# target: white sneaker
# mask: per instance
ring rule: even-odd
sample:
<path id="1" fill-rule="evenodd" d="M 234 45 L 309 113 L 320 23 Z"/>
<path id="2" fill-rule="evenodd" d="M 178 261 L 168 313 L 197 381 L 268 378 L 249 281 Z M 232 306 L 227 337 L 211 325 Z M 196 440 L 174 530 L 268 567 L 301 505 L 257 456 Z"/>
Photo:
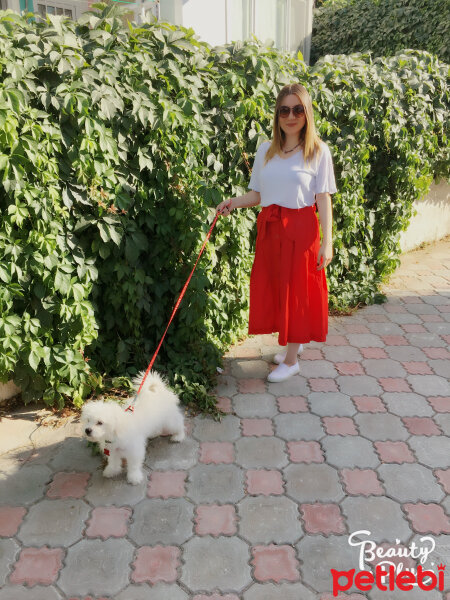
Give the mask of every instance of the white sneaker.
<path id="1" fill-rule="evenodd" d="M 299 373 L 299 366 L 297 362 L 293 365 L 289 366 L 283 362 L 280 364 L 268 375 L 267 380 L 270 382 L 280 382 L 286 380 L 295 374 Z"/>
<path id="2" fill-rule="evenodd" d="M 280 364 L 284 362 L 286 356 L 286 352 L 284 353 L 278 353 L 274 355 L 273 362 L 276 364 Z M 303 351 L 304 349 L 302 344 L 300 344 L 299 349 L 297 353 L 297 355 L 300 355 Z"/>

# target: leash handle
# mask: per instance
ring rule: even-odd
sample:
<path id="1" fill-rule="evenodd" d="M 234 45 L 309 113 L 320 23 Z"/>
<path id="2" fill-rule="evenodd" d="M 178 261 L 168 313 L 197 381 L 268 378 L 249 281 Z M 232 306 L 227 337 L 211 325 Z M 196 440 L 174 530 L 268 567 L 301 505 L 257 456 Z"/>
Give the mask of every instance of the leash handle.
<path id="1" fill-rule="evenodd" d="M 204 241 L 196 261 L 186 282 L 183 287 L 173 310 L 166 328 L 164 332 L 142 380 L 140 386 L 136 395 L 135 400 L 139 394 L 150 371 L 153 366 L 167 332 L 170 325 L 177 311 L 199 261 L 218 219 L 219 215 L 223 213 L 223 209 L 217 212 L 207 235 Z M 226 206 L 227 209 L 231 204 L 231 199 Z M 131 404 L 126 410 L 132 410 Z"/>

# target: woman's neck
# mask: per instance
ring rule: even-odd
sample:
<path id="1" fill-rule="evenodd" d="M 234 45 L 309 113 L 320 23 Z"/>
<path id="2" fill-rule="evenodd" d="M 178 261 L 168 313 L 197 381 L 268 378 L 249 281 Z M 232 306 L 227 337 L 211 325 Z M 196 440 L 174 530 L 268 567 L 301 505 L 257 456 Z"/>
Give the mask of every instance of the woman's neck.
<path id="1" fill-rule="evenodd" d="M 296 146 L 297 146 L 300 142 L 297 135 L 296 134 L 292 135 L 287 134 L 284 138 L 284 142 L 282 144 L 282 150 L 287 151 Z"/>

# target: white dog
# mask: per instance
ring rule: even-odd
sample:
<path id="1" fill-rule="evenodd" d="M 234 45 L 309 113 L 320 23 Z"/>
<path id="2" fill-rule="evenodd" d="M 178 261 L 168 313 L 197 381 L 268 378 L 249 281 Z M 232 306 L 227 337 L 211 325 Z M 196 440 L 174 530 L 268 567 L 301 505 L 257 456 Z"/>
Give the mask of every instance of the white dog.
<path id="1" fill-rule="evenodd" d="M 133 407 L 133 411 L 126 409 L 132 400 L 122 407 L 115 402 L 95 401 L 86 403 L 82 408 L 81 421 L 84 434 L 91 441 L 98 442 L 101 449 L 107 457 L 108 463 L 103 472 L 104 477 L 114 477 L 122 471 L 122 458 L 127 460 L 127 478 L 130 484 L 140 484 L 144 478 L 142 467 L 145 456 L 147 439 L 163 435 L 171 435 L 171 441 L 180 442 L 185 438 L 184 421 L 177 395 L 169 389 L 163 378 L 157 373 L 152 371 L 148 374 L 143 387 Z M 133 380 L 136 391 L 142 381 L 143 373 Z"/>

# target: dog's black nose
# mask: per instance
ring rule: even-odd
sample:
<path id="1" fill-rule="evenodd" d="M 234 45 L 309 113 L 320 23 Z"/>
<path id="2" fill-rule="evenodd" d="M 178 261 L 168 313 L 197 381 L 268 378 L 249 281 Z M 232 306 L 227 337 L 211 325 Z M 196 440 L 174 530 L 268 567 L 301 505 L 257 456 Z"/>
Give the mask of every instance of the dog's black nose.
<path id="1" fill-rule="evenodd" d="M 86 435 L 90 435 L 92 433 L 92 429 L 90 428 L 86 428 L 85 431 Z"/>

